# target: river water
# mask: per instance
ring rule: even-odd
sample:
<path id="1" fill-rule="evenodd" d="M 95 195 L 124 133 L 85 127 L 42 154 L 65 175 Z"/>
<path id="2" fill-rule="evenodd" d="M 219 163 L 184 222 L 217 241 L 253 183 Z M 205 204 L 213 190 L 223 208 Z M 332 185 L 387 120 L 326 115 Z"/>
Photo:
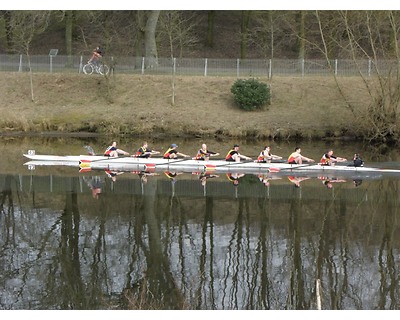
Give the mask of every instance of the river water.
<path id="1" fill-rule="evenodd" d="M 25 137 L 2 137 L 0 143 L 3 158 L 0 173 L 0 266 L 0 308 L 37 310 L 102 309 L 291 310 L 312 309 L 400 309 L 400 243 L 399 176 L 368 175 L 353 177 L 343 176 L 328 177 L 300 175 L 301 183 L 295 187 L 292 177 L 286 175 L 270 177 L 245 174 L 235 186 L 224 173 L 201 180 L 200 173 L 185 173 L 172 177 L 161 171 L 144 177 L 137 172 L 125 172 L 110 178 L 105 171 L 80 172 L 76 167 L 27 167 L 22 154 L 33 148 L 37 154 L 77 155 L 86 153 L 82 146 L 89 144 L 101 153 L 109 142 L 100 139 Z M 400 168 L 398 151 L 372 147 L 359 143 L 308 142 L 300 144 L 305 156 L 318 160 L 329 147 L 333 147 L 337 155 L 350 158 L 354 152 L 360 152 L 367 164 Z M 239 142 L 242 153 L 254 157 L 268 141 L 207 141 L 209 148 L 224 155 L 234 143 Z M 150 147 L 164 152 L 170 142 L 178 143 L 180 151 L 193 155 L 203 141 L 162 141 L 149 139 Z M 272 152 L 287 158 L 296 144 L 271 142 Z M 119 141 L 119 146 L 129 152 L 141 145 L 141 140 L 127 138 Z"/>

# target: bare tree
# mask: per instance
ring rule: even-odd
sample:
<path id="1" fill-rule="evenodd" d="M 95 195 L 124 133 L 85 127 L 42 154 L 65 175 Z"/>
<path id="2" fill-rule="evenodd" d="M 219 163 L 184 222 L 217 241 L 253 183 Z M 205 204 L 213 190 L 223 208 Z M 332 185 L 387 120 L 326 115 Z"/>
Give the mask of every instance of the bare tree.
<path id="1" fill-rule="evenodd" d="M 160 31 L 158 35 L 159 37 L 168 39 L 168 43 L 170 54 L 172 61 L 172 105 L 175 105 L 175 81 L 176 69 L 175 58 L 178 52 L 180 59 L 183 54 L 183 50 L 193 46 L 199 41 L 193 32 L 199 21 L 195 19 L 196 16 L 194 12 L 185 16 L 183 12 L 175 11 L 166 11 L 161 14 L 159 19 Z"/>
<path id="2" fill-rule="evenodd" d="M 248 39 L 250 16 L 251 16 L 251 11 L 243 10 L 241 16 L 241 40 L 240 53 L 240 57 L 241 59 L 245 59 L 247 55 Z"/>
<path id="3" fill-rule="evenodd" d="M 398 47 L 400 24 L 400 17 L 397 12 L 389 11 L 380 12 L 374 11 L 359 11 L 355 12 L 339 11 L 335 19 L 336 25 L 340 25 L 342 30 L 341 37 L 336 39 L 336 44 L 342 51 L 346 51 L 358 68 L 360 77 L 368 95 L 369 100 L 368 107 L 359 115 L 353 102 L 349 99 L 334 72 L 332 72 L 337 86 L 345 101 L 348 108 L 357 116 L 359 129 L 368 140 L 379 142 L 395 142 L 399 140 L 400 136 L 399 110 L 400 106 L 400 68 L 398 62 L 391 65 L 387 63 L 382 63 L 384 58 L 395 58 L 395 62 L 400 60 L 400 53 Z M 322 44 L 320 48 L 326 58 L 328 65 L 333 70 L 328 43 L 332 35 L 327 32 L 325 21 L 317 10 L 316 15 L 318 21 Z M 368 60 L 372 68 L 369 73 L 363 71 L 359 62 Z"/>
<path id="4" fill-rule="evenodd" d="M 14 11 L 11 18 L 12 37 L 15 49 L 19 52 L 24 53 L 27 55 L 29 73 L 30 77 L 31 99 L 34 102 L 33 79 L 31 66 L 30 53 L 30 46 L 32 41 L 35 36 L 41 34 L 48 28 L 51 11 Z"/>
<path id="5" fill-rule="evenodd" d="M 200 21 L 195 12 L 185 13 L 181 11 L 165 11 L 160 15 L 159 24 L 159 31 L 157 36 L 162 39 L 168 39 L 169 52 L 171 57 L 177 57 L 182 58 L 185 49 L 188 49 L 196 45 L 199 41 L 195 34 L 195 30 Z"/>

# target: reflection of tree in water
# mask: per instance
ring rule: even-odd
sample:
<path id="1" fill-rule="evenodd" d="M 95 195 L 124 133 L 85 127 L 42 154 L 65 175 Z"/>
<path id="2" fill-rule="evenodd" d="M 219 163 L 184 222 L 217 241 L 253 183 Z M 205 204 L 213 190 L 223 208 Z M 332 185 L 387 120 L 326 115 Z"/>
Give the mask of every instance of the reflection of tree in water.
<path id="1" fill-rule="evenodd" d="M 5 228 L 3 230 L 6 234 L 6 239 L 4 245 L 6 247 L 11 244 L 15 244 L 14 233 L 15 235 L 15 226 L 14 205 L 13 196 L 11 187 L 12 177 L 11 175 L 7 175 L 5 178 L 4 188 L 0 194 L 0 214 L 1 212 L 0 221 L 4 219 L 3 224 Z"/>
<path id="2" fill-rule="evenodd" d="M 244 295 L 240 294 L 241 290 L 241 284 L 243 280 L 241 271 L 243 266 L 244 261 L 249 261 L 251 254 L 251 250 L 249 251 L 247 245 L 249 245 L 248 241 L 250 228 L 249 223 L 249 204 L 246 198 L 241 198 L 236 201 L 238 205 L 238 209 L 237 218 L 234 224 L 234 228 L 232 234 L 228 247 L 227 257 L 225 261 L 226 265 L 224 269 L 226 273 L 224 276 L 222 304 L 224 309 L 239 309 L 242 302 L 245 306 L 245 301 L 239 301 L 238 298 L 247 299 Z M 249 274 L 244 275 L 244 277 L 248 278 Z M 245 269 L 249 272 L 248 268 Z"/>
<path id="3" fill-rule="evenodd" d="M 289 286 L 286 309 L 292 309 L 301 310 L 309 308 L 309 304 L 306 300 L 305 291 L 305 280 L 304 267 L 302 261 L 302 252 L 301 247 L 302 231 L 301 218 L 303 213 L 304 213 L 301 200 L 293 199 L 291 203 L 289 215 L 289 223 L 288 256 L 291 260 Z"/>
<path id="4" fill-rule="evenodd" d="M 393 181 L 389 181 L 390 187 L 387 189 L 393 191 L 385 195 L 391 199 L 396 199 L 396 201 L 386 201 L 388 206 L 387 210 L 383 211 L 384 216 L 382 218 L 384 221 L 384 228 L 381 243 L 379 250 L 378 260 L 380 276 L 380 280 L 378 308 L 382 310 L 396 310 L 400 308 L 400 301 L 399 303 L 400 293 L 398 288 L 399 276 L 398 267 L 395 263 L 395 257 L 398 248 L 394 244 L 394 239 L 396 232 L 396 220 L 400 212 L 397 199 L 399 192 L 398 182 Z"/>
<path id="5" fill-rule="evenodd" d="M 213 310 L 217 309 L 215 299 L 214 276 L 214 233 L 213 210 L 213 198 L 206 195 L 205 200 L 206 204 L 203 224 L 202 229 L 202 244 L 199 265 L 199 283 L 195 294 L 196 300 L 196 308 L 202 310 L 209 300 L 210 304 L 207 309 Z M 209 257 L 209 271 L 205 268 Z M 209 249 L 207 248 L 207 244 L 209 244 Z"/>
<path id="6" fill-rule="evenodd" d="M 125 296 L 128 301 L 130 309 L 183 309 L 185 301 L 181 292 L 172 274 L 168 253 L 164 248 L 162 240 L 160 215 L 157 213 L 156 204 L 157 200 L 156 196 L 157 184 L 153 181 L 149 182 L 146 187 L 142 205 L 138 208 L 140 209 L 136 214 L 142 216 L 143 222 L 147 225 L 148 239 L 147 243 L 141 241 L 142 249 L 146 259 L 146 269 L 140 277 L 133 283 L 126 284 Z M 169 241 L 163 241 L 167 246 Z M 142 232 L 140 236 L 145 236 Z M 178 208 L 171 207 L 175 210 Z"/>
<path id="7" fill-rule="evenodd" d="M 85 309 L 87 306 L 86 294 L 84 285 L 82 281 L 81 275 L 79 251 L 79 236 L 80 216 L 77 203 L 77 192 L 67 192 L 65 208 L 61 217 L 60 253 L 59 257 L 60 269 L 60 278 L 62 290 L 62 294 L 60 297 L 62 309 Z"/>

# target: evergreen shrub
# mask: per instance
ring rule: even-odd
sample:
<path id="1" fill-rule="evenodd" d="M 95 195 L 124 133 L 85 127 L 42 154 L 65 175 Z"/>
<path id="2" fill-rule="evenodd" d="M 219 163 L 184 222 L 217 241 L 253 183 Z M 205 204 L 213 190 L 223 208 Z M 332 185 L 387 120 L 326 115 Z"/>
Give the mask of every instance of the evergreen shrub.
<path id="1" fill-rule="evenodd" d="M 237 103 L 240 108 L 247 111 L 253 111 L 257 109 L 261 109 L 265 104 L 270 105 L 271 97 L 270 89 L 268 85 L 259 81 L 255 79 L 249 79 L 245 80 L 239 79 L 231 86 L 231 91 L 233 94 L 235 103 Z"/>

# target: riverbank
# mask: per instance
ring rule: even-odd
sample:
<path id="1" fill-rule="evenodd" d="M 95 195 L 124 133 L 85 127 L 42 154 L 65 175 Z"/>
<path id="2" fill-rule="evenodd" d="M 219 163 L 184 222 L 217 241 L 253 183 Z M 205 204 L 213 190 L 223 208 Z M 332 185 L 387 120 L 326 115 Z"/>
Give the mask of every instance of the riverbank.
<path id="1" fill-rule="evenodd" d="M 356 107 L 354 113 L 347 108 L 342 98 L 332 77 L 308 77 L 304 78 L 284 77 L 276 77 L 269 81 L 265 79 L 258 79 L 271 85 L 272 95 L 272 104 L 260 111 L 248 112 L 240 110 L 234 103 L 230 88 L 237 79 L 233 77 L 193 77 L 189 76 L 175 77 L 174 87 L 172 76 L 113 75 L 108 78 L 98 75 L 89 76 L 74 74 L 33 74 L 33 102 L 29 73 L 10 73 L 2 72 L 0 80 L 0 92 L 2 99 L 0 110 L 3 116 L 0 122 L 0 133 L 5 134 L 46 134 L 91 135 L 95 134 L 118 135 L 165 136 L 263 138 L 291 140 L 295 138 L 310 139 L 336 138 L 341 139 L 356 137 L 354 119 L 363 112 L 367 102 L 361 79 L 355 77 L 341 78 L 340 83 L 348 100 L 352 101 Z M 174 104 L 172 98 L 173 86 L 175 91 Z"/>

